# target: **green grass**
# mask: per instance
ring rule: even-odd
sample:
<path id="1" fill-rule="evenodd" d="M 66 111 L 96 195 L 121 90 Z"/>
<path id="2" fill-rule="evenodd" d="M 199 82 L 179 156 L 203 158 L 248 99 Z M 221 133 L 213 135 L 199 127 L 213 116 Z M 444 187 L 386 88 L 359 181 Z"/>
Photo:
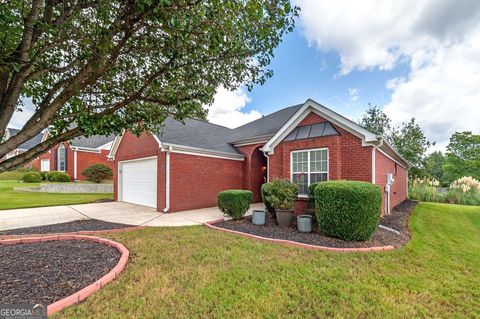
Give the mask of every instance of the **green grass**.
<path id="1" fill-rule="evenodd" d="M 16 191 L 12 188 L 25 187 L 38 187 L 39 183 L 22 183 L 17 181 L 7 180 L 0 180 L 0 210 L 22 208 L 60 205 L 80 204 L 94 202 L 100 199 L 112 198 L 113 194 L 85 194 L 83 193 L 75 194 L 41 193 Z"/>
<path id="2" fill-rule="evenodd" d="M 8 171 L 1 173 L 0 174 L 0 181 L 9 180 L 11 180 L 18 181 L 22 179 L 25 172 L 15 170 L 13 171 Z"/>
<path id="3" fill-rule="evenodd" d="M 72 318 L 289 318 L 474 318 L 480 317 L 480 215 L 480 207 L 422 203 L 416 210 L 411 221 L 414 238 L 404 247 L 395 251 L 375 253 L 334 253 L 308 250 L 255 241 L 205 228 L 201 226 L 177 228 L 153 228 L 108 236 L 125 244 L 131 252 L 131 258 L 124 273 L 116 280 L 90 297 L 83 303 L 65 310 L 59 317 Z"/>

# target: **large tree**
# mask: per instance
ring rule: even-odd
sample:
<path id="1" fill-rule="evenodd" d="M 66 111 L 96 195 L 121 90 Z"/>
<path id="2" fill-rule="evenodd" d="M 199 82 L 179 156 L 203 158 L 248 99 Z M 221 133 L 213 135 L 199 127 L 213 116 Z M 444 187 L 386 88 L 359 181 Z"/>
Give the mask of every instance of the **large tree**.
<path id="1" fill-rule="evenodd" d="M 409 122 L 405 122 L 398 128 L 394 130 L 391 135 L 391 142 L 398 151 L 411 165 L 409 172 L 410 176 L 415 177 L 420 177 L 425 175 L 424 166 L 425 156 L 426 152 L 432 143 L 428 141 L 423 131 L 413 117 Z"/>
<path id="2" fill-rule="evenodd" d="M 455 132 L 451 137 L 447 147 L 446 160 L 444 167 L 445 172 L 448 182 L 451 182 L 458 178 L 465 176 L 471 176 L 477 179 L 480 179 L 480 135 L 476 135 L 471 132 Z"/>
<path id="3" fill-rule="evenodd" d="M 446 159 L 442 152 L 438 151 L 434 151 L 427 156 L 425 160 L 425 172 L 428 177 L 433 178 L 439 181 L 442 186 L 446 186 L 447 182 L 445 176 L 444 167 Z"/>
<path id="4" fill-rule="evenodd" d="M 373 106 L 370 102 L 368 108 L 362 115 L 362 117 L 358 123 L 368 130 L 372 132 L 383 136 L 387 138 L 390 138 L 391 131 L 392 127 L 391 120 L 377 105 Z"/>
<path id="5" fill-rule="evenodd" d="M 120 133 L 123 128 L 138 134 L 143 130 L 158 131 L 168 115 L 180 120 L 192 117 L 206 117 L 202 105 L 211 103 L 216 89 L 221 86 L 233 89 L 244 83 L 250 88 L 255 84 L 262 84 L 272 73 L 267 68 L 273 55 L 273 49 L 279 44 L 284 33 L 292 31 L 298 8 L 291 6 L 289 0 L 183 0 L 179 1 L 159 0 L 120 1 L 116 0 L 14 0 L 0 4 L 0 142 L 14 112 L 24 109 L 22 102 L 29 98 L 33 103 L 35 110 L 18 134 L 0 143 L 0 158 L 49 126 L 51 134 L 50 138 L 21 155 L 0 162 L 0 172 L 23 165 L 57 143 L 81 135 Z"/>
<path id="6" fill-rule="evenodd" d="M 410 176 L 415 177 L 419 177 L 425 175 L 425 167 L 424 167 L 427 149 L 432 145 L 427 139 L 423 131 L 414 118 L 397 127 L 393 127 L 391 119 L 379 107 L 369 104 L 368 108 L 362 115 L 359 124 L 374 133 L 381 135 L 398 150 L 399 153 L 411 164 L 411 168 L 409 172 Z"/>

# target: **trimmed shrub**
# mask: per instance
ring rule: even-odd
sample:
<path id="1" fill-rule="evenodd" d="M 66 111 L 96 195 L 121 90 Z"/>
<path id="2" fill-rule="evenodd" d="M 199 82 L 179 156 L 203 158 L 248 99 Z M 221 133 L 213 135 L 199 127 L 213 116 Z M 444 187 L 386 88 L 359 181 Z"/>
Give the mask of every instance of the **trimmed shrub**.
<path id="1" fill-rule="evenodd" d="M 51 171 L 46 173 L 46 180 L 50 182 L 71 182 L 70 177 L 67 173 L 58 171 Z"/>
<path id="2" fill-rule="evenodd" d="M 23 176 L 23 182 L 28 183 L 38 183 L 42 181 L 42 178 L 39 172 L 35 171 L 28 171 L 30 172 L 26 172 Z"/>
<path id="3" fill-rule="evenodd" d="M 318 224 L 321 232 L 327 235 L 340 238 L 349 241 L 365 241 L 370 239 L 377 227 L 380 219 L 382 200 L 382 192 L 378 186 L 367 182 L 349 181 L 326 181 L 318 184 L 315 188 L 315 199 Z"/>
<path id="4" fill-rule="evenodd" d="M 40 172 L 40 173 L 42 180 L 42 181 L 46 181 L 47 180 L 48 172 L 44 171 L 42 172 Z"/>
<path id="5" fill-rule="evenodd" d="M 315 189 L 319 182 L 309 185 L 308 190 L 308 197 L 307 206 L 307 210 L 310 210 L 315 209 L 315 192 L 314 194 Z"/>
<path id="6" fill-rule="evenodd" d="M 84 169 L 82 173 L 87 179 L 96 183 L 100 183 L 105 180 L 110 179 L 113 177 L 113 172 L 111 168 L 103 164 L 99 163 L 90 166 Z"/>
<path id="7" fill-rule="evenodd" d="M 219 209 L 224 213 L 237 220 L 242 218 L 245 214 L 249 208 L 252 200 L 253 194 L 251 191 L 245 190 L 226 190 L 218 193 L 217 198 L 217 204 Z"/>
<path id="8" fill-rule="evenodd" d="M 298 196 L 299 186 L 287 179 L 278 179 L 262 185 L 262 193 L 264 201 L 266 207 L 270 206 L 276 209 L 285 210 L 292 209 L 295 205 Z"/>
<path id="9" fill-rule="evenodd" d="M 271 184 L 269 183 L 264 183 L 261 187 L 261 192 L 262 200 L 264 203 L 267 210 L 271 215 L 275 217 L 275 209 L 272 205 L 266 198 L 266 196 L 270 194 L 271 190 Z"/>

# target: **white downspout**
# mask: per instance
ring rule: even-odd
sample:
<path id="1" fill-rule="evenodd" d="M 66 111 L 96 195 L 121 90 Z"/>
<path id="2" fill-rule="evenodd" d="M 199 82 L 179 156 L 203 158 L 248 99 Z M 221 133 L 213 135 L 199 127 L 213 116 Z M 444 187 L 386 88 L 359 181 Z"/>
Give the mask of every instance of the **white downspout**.
<path id="1" fill-rule="evenodd" d="M 77 151 L 75 148 L 74 153 L 74 180 L 77 180 Z"/>
<path id="2" fill-rule="evenodd" d="M 269 165 L 269 157 L 267 152 L 262 152 L 263 154 L 267 159 L 267 182 L 269 182 L 269 176 L 270 172 Z"/>
<path id="3" fill-rule="evenodd" d="M 372 174 L 371 181 L 372 179 L 372 184 L 375 184 L 376 182 L 376 150 L 383 145 L 384 140 L 381 138 L 378 144 L 374 144 L 372 147 Z"/>
<path id="4" fill-rule="evenodd" d="M 166 205 L 163 211 L 166 213 L 169 211 L 170 207 L 170 154 L 172 150 L 172 146 L 168 146 L 167 150 L 166 151 L 165 174 L 166 174 L 165 179 L 165 201 Z"/>

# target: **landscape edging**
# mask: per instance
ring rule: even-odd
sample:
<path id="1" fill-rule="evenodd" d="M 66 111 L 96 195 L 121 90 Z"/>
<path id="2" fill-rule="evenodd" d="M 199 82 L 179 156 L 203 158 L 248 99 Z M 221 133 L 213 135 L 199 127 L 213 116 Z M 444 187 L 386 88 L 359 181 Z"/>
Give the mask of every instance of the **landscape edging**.
<path id="1" fill-rule="evenodd" d="M 19 238 L 34 237 L 54 236 L 57 235 L 93 235 L 98 234 L 117 233 L 138 230 L 143 229 L 149 226 L 131 226 L 133 227 L 119 228 L 110 229 L 102 230 L 81 231 L 73 232 L 51 233 L 38 234 L 34 234 L 12 235 L 0 235 L 0 240 L 13 239 Z"/>
<path id="2" fill-rule="evenodd" d="M 123 270 L 128 262 L 129 254 L 129 250 L 122 244 L 109 239 L 99 237 L 79 235 L 69 234 L 63 235 L 44 236 L 34 237 L 29 237 L 10 239 L 4 239 L 0 240 L 0 245 L 8 245 L 23 244 L 61 240 L 86 240 L 95 242 L 116 248 L 121 254 L 120 258 L 116 266 L 115 266 L 105 275 L 93 283 L 72 294 L 53 303 L 47 306 L 47 315 L 50 316 L 55 313 L 59 312 L 72 305 L 79 303 L 117 277 Z"/>
<path id="3" fill-rule="evenodd" d="M 349 248 L 340 248 L 334 247 L 320 246 L 308 244 L 287 240 L 264 237 L 242 232 L 214 226 L 214 224 L 224 221 L 224 219 L 220 219 L 213 221 L 205 222 L 203 225 L 209 228 L 224 232 L 239 235 L 248 238 L 260 241 L 264 241 L 282 244 L 291 246 L 304 248 L 308 249 L 317 250 L 339 252 L 363 252 L 386 251 L 395 249 L 395 247 L 391 245 L 382 246 L 366 247 L 357 248 L 353 247 Z"/>

